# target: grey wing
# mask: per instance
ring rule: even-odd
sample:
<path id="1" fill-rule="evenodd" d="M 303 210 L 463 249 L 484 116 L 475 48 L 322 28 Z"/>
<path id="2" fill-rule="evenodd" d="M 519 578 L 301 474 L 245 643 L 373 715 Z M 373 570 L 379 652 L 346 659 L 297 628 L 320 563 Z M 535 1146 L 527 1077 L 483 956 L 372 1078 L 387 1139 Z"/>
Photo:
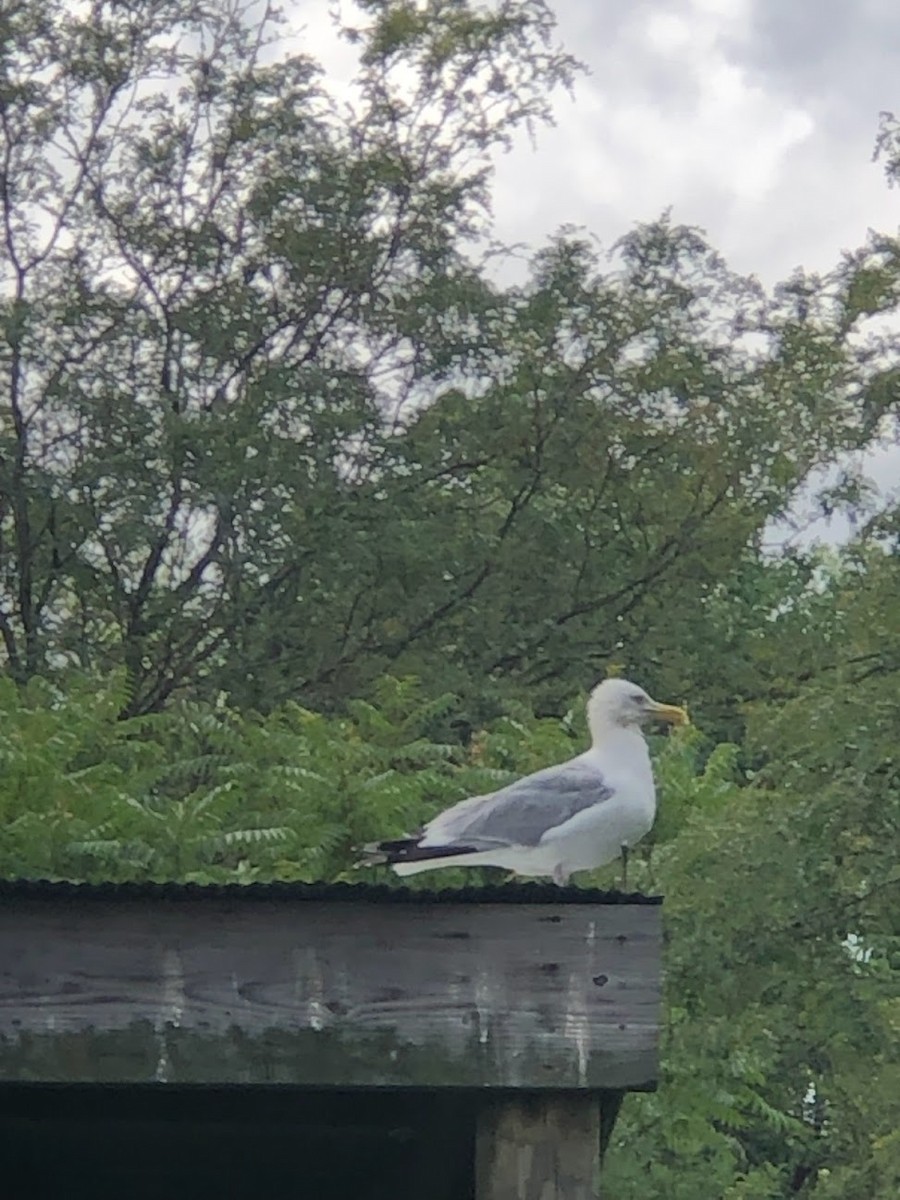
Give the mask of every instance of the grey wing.
<path id="1" fill-rule="evenodd" d="M 614 794 L 599 770 L 579 758 L 562 765 L 537 772 L 489 795 L 466 801 L 436 818 L 427 828 L 427 840 L 431 845 L 441 841 L 458 842 L 472 839 L 496 845 L 537 845 L 547 831 L 560 825 L 582 811 L 608 800 Z"/>

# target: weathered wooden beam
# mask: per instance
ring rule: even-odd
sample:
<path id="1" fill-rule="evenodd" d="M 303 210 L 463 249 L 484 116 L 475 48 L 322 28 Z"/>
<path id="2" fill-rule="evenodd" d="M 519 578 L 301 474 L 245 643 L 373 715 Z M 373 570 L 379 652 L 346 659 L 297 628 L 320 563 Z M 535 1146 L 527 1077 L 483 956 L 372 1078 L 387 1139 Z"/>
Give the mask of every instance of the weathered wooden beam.
<path id="1" fill-rule="evenodd" d="M 476 1200 L 596 1200 L 599 1194 L 600 1150 L 600 1106 L 597 1097 L 586 1094 L 561 1094 L 544 1093 L 506 1096 L 488 1101 L 480 1111 L 476 1139 Z"/>
<path id="2" fill-rule="evenodd" d="M 656 1084 L 660 981 L 660 908 L 651 905 L 588 903 L 394 903 L 268 898 L 258 893 L 213 896 L 58 893 L 0 896 L 0 1080 L 61 1082 L 290 1083 L 305 1085 L 647 1090 Z"/>

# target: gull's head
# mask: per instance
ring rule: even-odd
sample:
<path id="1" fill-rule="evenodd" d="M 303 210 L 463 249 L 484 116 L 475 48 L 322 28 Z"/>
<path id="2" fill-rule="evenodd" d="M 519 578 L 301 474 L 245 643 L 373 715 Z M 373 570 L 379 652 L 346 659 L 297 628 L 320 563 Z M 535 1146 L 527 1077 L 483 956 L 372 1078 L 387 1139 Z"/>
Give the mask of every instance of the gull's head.
<path id="1" fill-rule="evenodd" d="M 669 724 L 684 724 L 689 721 L 684 709 L 655 701 L 640 686 L 623 679 L 616 678 L 603 681 L 592 690 L 587 706 L 587 718 L 592 737 L 595 742 L 617 728 L 638 728 L 652 722 L 663 722 Z"/>

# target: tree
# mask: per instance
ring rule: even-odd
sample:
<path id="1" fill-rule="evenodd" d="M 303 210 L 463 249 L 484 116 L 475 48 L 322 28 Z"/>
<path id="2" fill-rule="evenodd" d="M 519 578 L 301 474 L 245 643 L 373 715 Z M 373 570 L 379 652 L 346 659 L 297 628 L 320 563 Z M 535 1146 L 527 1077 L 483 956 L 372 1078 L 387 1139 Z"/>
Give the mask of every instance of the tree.
<path id="1" fill-rule="evenodd" d="M 0 203 L 6 255 L 3 269 L 2 577 L 0 628 L 10 669 L 20 682 L 63 661 L 90 667 L 123 660 L 132 686 L 126 712 L 150 711 L 238 648 L 267 605 L 287 587 L 313 594 L 330 587 L 320 568 L 360 488 L 379 468 L 382 439 L 423 372 L 408 324 L 433 320 L 429 291 L 466 286 L 454 245 L 481 230 L 486 199 L 484 156 L 522 123 L 546 118 L 549 90 L 572 77 L 573 61 L 551 47 L 552 20 L 542 3 L 508 1 L 489 13 L 441 0 L 426 8 L 365 0 L 366 26 L 344 32 L 359 45 L 361 68 L 349 108 L 338 105 L 307 55 L 276 55 L 274 12 L 256 18 L 252 6 L 200 9 L 186 2 L 71 5 L 24 0 L 4 12 L 0 138 Z"/>
<path id="2" fill-rule="evenodd" d="M 854 398 L 856 362 L 834 320 L 824 326 L 797 315 L 792 301 L 766 299 L 751 282 L 732 275 L 698 234 L 662 221 L 636 230 L 620 247 L 613 272 L 584 241 L 563 237 L 537 257 L 530 283 L 469 307 L 477 350 L 457 355 L 456 374 L 393 440 L 393 468 L 377 478 L 382 513 L 368 561 L 354 555 L 346 563 L 346 584 L 336 599 L 344 643 L 309 681 L 327 704 L 339 669 L 365 688 L 365 671 L 380 668 L 440 677 L 449 687 L 484 698 L 498 676 L 552 712 L 592 673 L 618 659 L 663 694 L 670 684 L 691 690 L 708 668 L 708 628 L 736 576 L 754 575 L 776 609 L 782 597 L 758 548 L 769 520 L 784 512 L 809 474 L 867 438 Z M 742 339 L 749 329 L 768 339 L 763 350 Z M 814 567 L 796 560 L 781 573 L 810 574 Z M 760 630 L 751 606 L 730 610 Z M 674 670 L 661 664 L 676 646 Z"/>
<path id="3" fill-rule="evenodd" d="M 896 601 L 897 556 L 864 538 L 837 556 L 815 593 L 819 613 L 830 607 L 825 650 L 785 697 L 759 699 L 749 706 L 743 761 L 754 768 L 722 780 L 724 792 L 701 789 L 675 760 L 661 762 L 664 780 L 688 801 L 675 806 L 676 823 L 666 835 L 651 857 L 655 882 L 667 896 L 667 1028 L 664 1083 L 659 1096 L 629 1102 L 617 1127 L 607 1186 L 612 1196 L 640 1193 L 661 1200 L 766 1197 L 894 1196 L 899 1186 L 897 1000 L 900 989 L 900 881 L 895 862 L 900 810 L 896 745 L 899 630 Z"/>
<path id="4" fill-rule="evenodd" d="M 174 696 L 212 697 L 224 689 L 238 705 L 264 709 L 291 697 L 331 710 L 369 691 L 382 673 L 417 674 L 465 697 L 459 721 L 467 729 L 498 713 L 512 691 L 553 712 L 610 662 L 623 662 L 657 691 L 696 689 L 705 665 L 708 623 L 722 607 L 722 582 L 750 570 L 762 531 L 815 469 L 871 439 L 874 396 L 853 336 L 870 311 L 847 283 L 794 277 L 774 298 L 729 271 L 698 233 L 663 220 L 633 231 L 606 264 L 583 237 L 564 232 L 536 256 L 525 285 L 501 288 L 488 273 L 490 156 L 519 126 L 547 119 L 552 88 L 570 82 L 576 65 L 552 44 L 552 17 L 540 0 L 506 0 L 482 11 L 458 0 L 360 3 L 360 27 L 342 30 L 359 52 L 359 70 L 347 100 L 337 100 L 311 57 L 278 52 L 274 14 L 236 7 L 201 12 L 186 2 L 70 5 L 23 0 L 5 14 L 0 169 L 4 240 L 4 412 L 0 434 L 0 631 L 10 672 L 19 681 L 70 666 L 105 672 L 124 664 L 129 688 L 123 716 L 158 711 Z"/>

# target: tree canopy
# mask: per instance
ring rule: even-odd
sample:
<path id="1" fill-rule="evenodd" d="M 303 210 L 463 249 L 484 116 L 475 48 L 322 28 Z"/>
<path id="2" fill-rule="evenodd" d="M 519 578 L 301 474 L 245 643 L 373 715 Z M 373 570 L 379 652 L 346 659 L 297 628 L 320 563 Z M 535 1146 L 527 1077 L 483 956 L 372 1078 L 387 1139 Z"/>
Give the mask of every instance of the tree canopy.
<path id="1" fill-rule="evenodd" d="M 814 470 L 867 443 L 890 397 L 885 372 L 871 380 L 853 336 L 862 318 L 889 304 L 889 264 L 858 261 L 828 284 L 796 277 L 774 297 L 730 271 L 698 232 L 663 219 L 623 236 L 608 264 L 585 236 L 563 232 L 534 257 L 526 283 L 502 288 L 490 277 L 489 156 L 521 124 L 547 119 L 550 91 L 571 81 L 576 64 L 552 43 L 552 18 L 542 3 L 511 2 L 483 11 L 445 0 L 427 8 L 367 2 L 360 27 L 343 30 L 360 55 L 351 97 L 340 101 L 311 56 L 278 53 L 278 25 L 254 9 L 201 10 L 185 3 L 86 6 L 79 18 L 61 1 L 13 6 L 4 39 L 3 214 L 5 233 L 0 631 L 10 672 L 19 682 L 62 667 L 128 671 L 127 715 L 158 711 L 171 696 L 228 693 L 238 706 L 266 707 L 290 697 L 330 708 L 368 690 L 383 672 L 426 674 L 480 702 L 511 684 L 551 708 L 621 653 L 654 684 L 667 682 L 659 665 L 673 641 L 682 648 L 678 682 L 693 684 L 714 594 Z"/>

